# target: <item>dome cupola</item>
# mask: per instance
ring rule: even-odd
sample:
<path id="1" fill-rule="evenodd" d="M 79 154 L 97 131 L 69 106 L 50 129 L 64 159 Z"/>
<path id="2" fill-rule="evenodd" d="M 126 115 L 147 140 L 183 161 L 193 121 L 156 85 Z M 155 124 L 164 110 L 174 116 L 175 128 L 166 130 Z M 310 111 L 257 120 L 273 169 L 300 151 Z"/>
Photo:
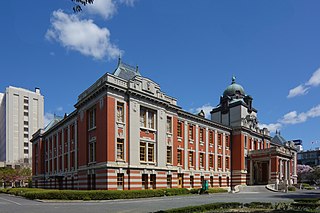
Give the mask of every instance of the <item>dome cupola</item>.
<path id="1" fill-rule="evenodd" d="M 233 75 L 232 80 L 232 81 L 231 85 L 228 86 L 223 93 L 223 97 L 227 97 L 227 96 L 231 97 L 236 96 L 245 96 L 245 92 L 242 86 L 236 83 L 236 79 Z"/>

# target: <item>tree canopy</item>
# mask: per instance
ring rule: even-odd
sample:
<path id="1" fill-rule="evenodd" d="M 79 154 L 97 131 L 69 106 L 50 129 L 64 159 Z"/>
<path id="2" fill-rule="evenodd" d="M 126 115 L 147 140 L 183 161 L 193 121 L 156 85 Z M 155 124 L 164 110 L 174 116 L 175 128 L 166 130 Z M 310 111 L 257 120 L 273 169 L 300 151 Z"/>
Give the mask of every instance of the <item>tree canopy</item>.
<path id="1" fill-rule="evenodd" d="M 88 4 L 93 4 L 94 0 L 70 0 L 75 3 L 75 7 L 74 5 L 73 10 L 75 13 L 78 12 L 82 11 L 82 7 L 80 6 L 86 6 Z"/>

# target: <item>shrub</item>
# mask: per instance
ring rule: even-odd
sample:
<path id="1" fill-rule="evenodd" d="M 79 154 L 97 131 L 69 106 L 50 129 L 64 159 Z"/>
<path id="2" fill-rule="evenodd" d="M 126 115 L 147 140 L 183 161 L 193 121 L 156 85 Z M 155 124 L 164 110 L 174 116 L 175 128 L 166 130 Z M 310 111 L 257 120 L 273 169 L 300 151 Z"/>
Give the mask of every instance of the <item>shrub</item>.
<path id="1" fill-rule="evenodd" d="M 292 186 L 289 186 L 288 189 L 288 191 L 296 191 L 296 187 Z"/>
<path id="2" fill-rule="evenodd" d="M 199 194 L 201 189 L 202 188 L 192 188 L 191 190 L 190 188 L 190 193 L 193 194 Z"/>
<path id="3" fill-rule="evenodd" d="M 247 203 L 243 205 L 248 208 L 261 209 L 271 209 L 273 208 L 272 203 L 268 202 L 250 202 L 252 203 Z"/>
<path id="4" fill-rule="evenodd" d="M 219 188 L 209 188 L 208 191 L 208 193 L 224 193 L 229 191 L 227 189 Z"/>
<path id="5" fill-rule="evenodd" d="M 163 189 L 165 195 L 168 196 L 182 195 L 189 194 L 191 193 L 191 189 L 190 192 L 188 189 L 184 188 L 171 188 L 169 189 Z"/>
<path id="6" fill-rule="evenodd" d="M 318 203 L 291 203 L 292 208 L 296 210 L 309 211 L 320 210 L 320 204 Z"/>
<path id="7" fill-rule="evenodd" d="M 320 200 L 320 198 L 298 198 L 293 200 L 296 202 L 301 203 L 318 203 Z"/>
<path id="8" fill-rule="evenodd" d="M 218 203 L 206 204 L 197 206 L 193 206 L 178 208 L 163 211 L 159 211 L 159 212 L 172 213 L 185 213 L 202 212 L 214 210 L 218 210 L 223 209 L 223 210 L 227 209 L 236 208 L 241 208 L 242 204 L 240 203 L 235 202 L 231 202 L 229 203 Z"/>

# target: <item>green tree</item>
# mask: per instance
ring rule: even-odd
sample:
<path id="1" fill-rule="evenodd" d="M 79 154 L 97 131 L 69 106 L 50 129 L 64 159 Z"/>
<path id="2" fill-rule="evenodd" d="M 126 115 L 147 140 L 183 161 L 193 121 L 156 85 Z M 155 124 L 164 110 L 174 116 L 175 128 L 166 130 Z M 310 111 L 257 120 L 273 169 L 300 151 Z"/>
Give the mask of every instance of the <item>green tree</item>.
<path id="1" fill-rule="evenodd" d="M 93 4 L 94 0 L 72 0 L 70 1 L 74 2 L 75 6 L 73 7 L 73 11 L 76 12 L 80 12 L 82 9 L 81 5 L 82 6 L 86 6 L 88 4 Z"/>

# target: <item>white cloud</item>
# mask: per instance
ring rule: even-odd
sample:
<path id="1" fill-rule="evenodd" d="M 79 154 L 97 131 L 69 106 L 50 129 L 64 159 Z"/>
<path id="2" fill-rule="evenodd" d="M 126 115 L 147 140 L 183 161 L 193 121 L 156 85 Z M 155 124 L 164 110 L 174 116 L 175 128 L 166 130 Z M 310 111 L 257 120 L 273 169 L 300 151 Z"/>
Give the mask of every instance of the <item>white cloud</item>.
<path id="1" fill-rule="evenodd" d="M 91 14 L 94 14 L 99 15 L 103 18 L 105 19 L 109 19 L 113 17 L 113 16 L 117 11 L 117 7 L 113 0 L 95 0 L 93 4 L 89 4 L 85 7 L 87 11 Z"/>
<path id="2" fill-rule="evenodd" d="M 304 95 L 308 93 L 309 87 L 307 87 L 303 85 L 300 85 L 290 90 L 288 95 L 287 98 L 290 98 L 301 95 Z"/>
<path id="3" fill-rule="evenodd" d="M 209 103 L 207 104 L 206 104 L 202 106 L 195 109 L 193 108 L 189 110 L 191 113 L 195 113 L 197 114 L 202 110 L 204 111 L 205 115 L 206 118 L 209 119 L 210 119 L 210 114 L 211 110 L 215 107 L 213 105 L 212 107 Z"/>
<path id="4" fill-rule="evenodd" d="M 103 19 L 107 20 L 112 18 L 117 12 L 118 3 L 119 4 L 124 4 L 124 5 L 133 7 L 135 2 L 135 0 L 95 0 L 93 4 L 89 4 L 84 7 L 86 12 L 87 10 L 88 12 L 88 13 L 101 16 Z"/>
<path id="5" fill-rule="evenodd" d="M 53 119 L 54 118 L 54 114 L 46 112 L 44 116 L 44 127 L 46 127 Z"/>
<path id="6" fill-rule="evenodd" d="M 290 98 L 301 95 L 305 95 L 307 94 L 310 87 L 315 87 L 320 85 L 320 68 L 318 68 L 312 75 L 308 81 L 309 82 L 303 83 L 305 84 L 300 84 L 300 85 L 290 90 L 288 95 L 287 98 Z"/>
<path id="7" fill-rule="evenodd" d="M 86 56 L 91 56 L 96 59 L 102 59 L 106 57 L 110 59 L 114 59 L 120 55 L 122 51 L 115 45 L 110 42 L 110 31 L 106 28 L 101 28 L 92 22 L 94 20 L 86 19 L 80 20 L 78 16 L 74 14 L 69 15 L 60 10 L 53 12 L 51 20 L 51 28 L 47 32 L 45 36 L 47 40 L 54 40 L 58 42 L 63 46 L 69 49 L 77 51 Z"/>
<path id="8" fill-rule="evenodd" d="M 317 68 L 319 69 L 315 71 L 309 80 L 306 84 L 312 86 L 316 86 L 320 85 L 320 68 Z"/>
<path id="9" fill-rule="evenodd" d="M 270 124 L 259 124 L 259 128 L 264 129 L 262 128 L 267 128 L 269 131 L 273 133 L 274 132 L 276 132 L 276 130 L 280 130 L 282 126 L 282 124 L 278 123 L 272 123 Z"/>
<path id="10" fill-rule="evenodd" d="M 297 111 L 292 111 L 284 115 L 282 119 L 280 119 L 280 122 L 284 124 L 294 124 L 306 122 L 309 118 L 313 118 L 318 117 L 320 116 L 320 104 L 315 107 L 312 108 L 306 112 L 302 112 L 298 114 Z"/>
<path id="11" fill-rule="evenodd" d="M 297 111 L 292 111 L 284 115 L 282 119 L 280 121 L 281 123 L 288 124 L 295 124 L 305 122 L 307 119 L 307 117 L 305 113 L 302 113 L 298 114 Z"/>

